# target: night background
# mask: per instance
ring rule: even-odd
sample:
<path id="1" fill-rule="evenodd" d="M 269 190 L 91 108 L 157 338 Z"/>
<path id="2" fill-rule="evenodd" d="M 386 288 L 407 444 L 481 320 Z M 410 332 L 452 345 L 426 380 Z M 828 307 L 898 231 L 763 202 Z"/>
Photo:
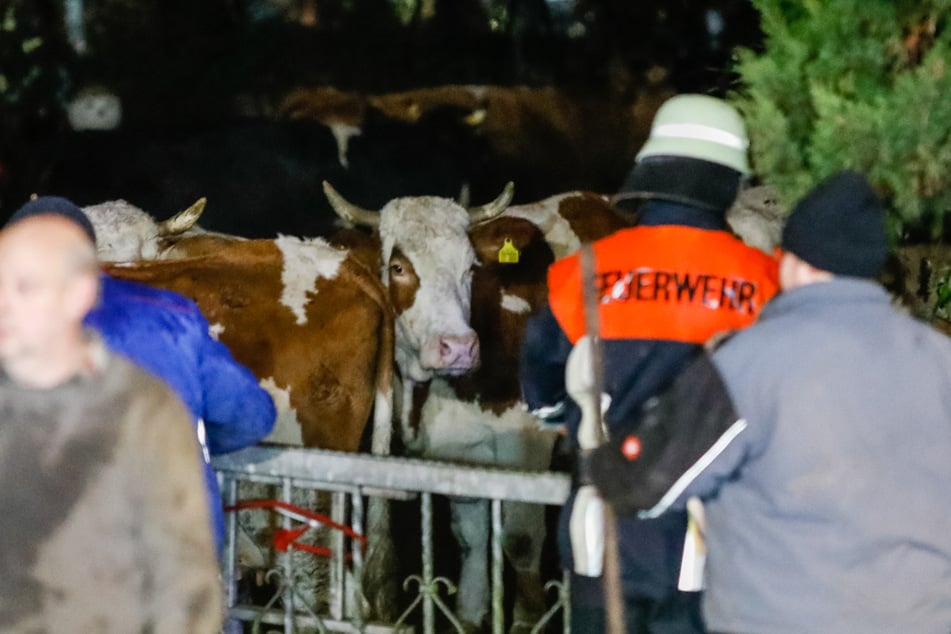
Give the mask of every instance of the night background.
<path id="1" fill-rule="evenodd" d="M 629 139 L 627 130 L 647 126 L 657 104 L 675 91 L 724 95 L 737 81 L 730 71 L 734 46 L 759 46 L 759 13 L 743 0 L 629 2 L 625 0 L 130 0 L 5 1 L 0 8 L 0 216 L 7 216 L 33 192 L 68 195 L 85 205 L 122 197 L 162 218 L 203 196 L 210 198 L 203 222 L 219 229 L 262 235 L 284 232 L 326 232 L 325 223 L 300 220 L 315 205 L 326 212 L 319 184 L 325 177 L 361 205 L 378 206 L 394 195 L 427 194 L 457 196 L 463 183 L 474 204 L 492 199 L 509 179 L 516 182 L 516 202 L 526 202 L 573 188 L 613 192 L 621 182 L 646 129 Z M 352 99 L 448 85 L 486 86 L 545 91 L 539 99 L 558 124 L 535 121 L 533 111 L 504 113 L 491 134 L 460 124 L 475 108 L 443 98 L 409 126 L 385 106 L 358 104 L 362 134 L 351 141 L 349 165 L 341 166 L 326 128 L 328 111 L 344 118 L 353 111 Z M 116 94 L 121 101 L 121 123 L 113 130 L 72 130 L 65 109 L 77 95 Z M 296 89 L 333 87 L 334 104 L 305 105 L 289 110 L 285 99 Z M 507 124 L 520 136 L 500 159 L 498 138 L 507 138 Z M 571 141 L 554 140 L 545 126 L 571 130 Z M 268 208 L 269 222 L 248 219 L 253 209 Z M 642 101 L 632 123 L 629 104 Z"/>

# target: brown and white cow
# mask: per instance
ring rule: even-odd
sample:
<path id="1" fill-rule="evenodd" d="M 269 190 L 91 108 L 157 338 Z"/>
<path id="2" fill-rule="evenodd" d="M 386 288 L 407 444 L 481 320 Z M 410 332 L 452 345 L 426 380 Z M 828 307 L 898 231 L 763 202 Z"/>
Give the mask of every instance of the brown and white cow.
<path id="1" fill-rule="evenodd" d="M 396 363 L 403 385 L 399 411 L 406 446 L 419 455 L 430 458 L 537 471 L 549 469 L 555 435 L 541 429 L 520 403 L 517 371 L 518 357 L 527 318 L 547 300 L 546 271 L 556 256 L 566 255 L 585 241 L 608 234 L 626 224 L 602 197 L 591 194 L 564 194 L 530 205 L 505 208 L 511 196 L 510 187 L 494 202 L 473 212 L 448 199 L 432 197 L 401 198 L 390 202 L 377 213 L 351 205 L 326 183 L 325 190 L 337 212 L 348 221 L 377 226 L 378 265 L 396 312 Z M 546 609 L 539 570 L 545 532 L 544 509 L 536 505 L 506 504 L 503 510 L 503 548 L 517 574 L 513 632 L 529 628 Z M 452 500 L 452 529 L 463 550 L 460 584 L 464 589 L 457 601 L 457 614 L 464 623 L 477 627 L 487 616 L 489 595 L 487 557 L 489 530 L 487 501 Z"/>
<path id="2" fill-rule="evenodd" d="M 281 414 L 270 441 L 347 451 L 357 451 L 363 429 L 376 401 L 374 439 L 375 453 L 387 453 L 391 386 L 393 337 L 391 310 L 379 279 L 345 249 L 336 248 L 322 240 L 281 237 L 275 240 L 221 241 L 203 255 L 183 259 L 108 263 L 103 268 L 111 275 L 173 290 L 193 299 L 237 360 L 252 370 L 275 399 Z"/>

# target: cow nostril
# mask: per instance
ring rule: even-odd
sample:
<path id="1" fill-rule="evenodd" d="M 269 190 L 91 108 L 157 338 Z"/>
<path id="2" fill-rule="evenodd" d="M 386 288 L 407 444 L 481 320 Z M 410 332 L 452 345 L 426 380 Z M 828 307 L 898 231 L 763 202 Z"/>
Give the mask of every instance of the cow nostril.
<path id="1" fill-rule="evenodd" d="M 438 339 L 438 354 L 440 367 L 448 368 L 452 367 L 467 368 L 478 362 L 479 352 L 479 343 L 477 337 L 465 336 L 446 336 Z"/>

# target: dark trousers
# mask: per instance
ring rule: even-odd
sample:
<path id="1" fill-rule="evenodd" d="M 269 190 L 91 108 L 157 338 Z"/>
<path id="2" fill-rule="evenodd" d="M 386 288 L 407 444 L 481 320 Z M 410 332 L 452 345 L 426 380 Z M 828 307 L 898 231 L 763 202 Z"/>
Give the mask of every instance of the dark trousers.
<path id="1" fill-rule="evenodd" d="M 624 597 L 626 630 L 627 634 L 705 634 L 700 611 L 700 593 L 682 592 L 672 589 L 669 595 L 661 599 L 638 597 Z M 599 634 L 606 631 L 606 616 L 603 603 L 593 599 L 600 596 L 600 579 L 571 575 L 571 630 L 573 634 Z"/>

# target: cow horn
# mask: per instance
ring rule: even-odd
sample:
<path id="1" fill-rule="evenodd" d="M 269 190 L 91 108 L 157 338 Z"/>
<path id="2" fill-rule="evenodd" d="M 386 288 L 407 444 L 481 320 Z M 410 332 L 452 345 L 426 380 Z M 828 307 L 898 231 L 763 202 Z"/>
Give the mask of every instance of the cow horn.
<path id="1" fill-rule="evenodd" d="M 323 181 L 323 188 L 328 200 L 338 216 L 347 221 L 360 225 L 374 227 L 378 227 L 380 222 L 379 213 L 359 207 L 351 203 L 344 198 L 327 181 Z"/>
<path id="2" fill-rule="evenodd" d="M 470 224 L 477 224 L 494 218 L 502 213 L 508 206 L 513 198 L 514 188 L 513 182 L 509 181 L 499 196 L 493 201 L 487 204 L 481 206 L 469 208 Z"/>
<path id="3" fill-rule="evenodd" d="M 207 198 L 201 197 L 189 207 L 170 218 L 165 220 L 158 224 L 159 236 L 171 236 L 183 233 L 192 227 L 197 221 L 203 212 L 207 202 Z"/>

